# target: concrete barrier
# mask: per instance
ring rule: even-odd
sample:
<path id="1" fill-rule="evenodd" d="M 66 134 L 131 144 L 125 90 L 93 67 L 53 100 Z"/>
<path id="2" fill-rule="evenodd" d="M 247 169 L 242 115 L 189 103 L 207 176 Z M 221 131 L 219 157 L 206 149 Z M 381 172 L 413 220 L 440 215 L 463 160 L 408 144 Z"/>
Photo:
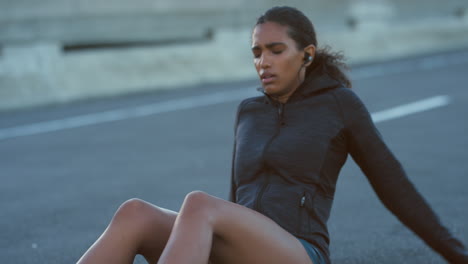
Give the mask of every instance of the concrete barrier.
<path id="1" fill-rule="evenodd" d="M 222 25 L 203 24 L 198 16 L 199 22 L 194 24 L 204 26 L 194 27 L 196 34 L 203 35 L 203 29 L 210 25 L 211 36 L 200 38 L 194 42 L 169 45 L 152 45 L 102 49 L 88 49 L 70 52 L 62 50 L 64 43 L 75 43 L 82 44 L 89 40 L 107 42 L 110 35 L 111 41 L 146 40 L 155 41 L 154 37 L 147 39 L 137 33 L 128 32 L 130 37 L 118 39 L 118 30 L 100 39 L 99 35 L 100 29 L 92 30 L 86 34 L 69 34 L 65 31 L 47 29 L 57 35 L 49 38 L 31 38 L 21 40 L 15 29 L 7 42 L 4 38 L 2 54 L 0 58 L 0 111 L 57 103 L 66 103 L 74 100 L 186 86 L 210 82 L 220 82 L 256 78 L 250 50 L 250 36 L 252 23 L 245 27 L 240 21 L 233 25 L 234 18 L 217 19 L 226 23 Z M 359 23 L 353 27 L 334 28 L 320 27 L 320 22 L 316 23 L 320 45 L 328 44 L 338 51 L 343 51 L 351 64 L 363 63 L 404 57 L 411 55 L 443 51 L 468 47 L 468 16 L 461 11 L 462 15 L 429 18 L 413 21 L 409 23 L 397 23 L 390 14 L 378 23 L 363 24 Z M 143 19 L 133 25 L 145 24 Z M 189 24 L 190 20 L 185 20 L 183 25 Z M 150 27 L 142 31 L 149 33 Z M 102 24 L 106 17 L 100 17 Z M 42 36 L 52 34 L 41 32 Z M 110 21 L 107 27 L 112 28 Z M 76 40 L 87 40 L 82 42 Z"/>

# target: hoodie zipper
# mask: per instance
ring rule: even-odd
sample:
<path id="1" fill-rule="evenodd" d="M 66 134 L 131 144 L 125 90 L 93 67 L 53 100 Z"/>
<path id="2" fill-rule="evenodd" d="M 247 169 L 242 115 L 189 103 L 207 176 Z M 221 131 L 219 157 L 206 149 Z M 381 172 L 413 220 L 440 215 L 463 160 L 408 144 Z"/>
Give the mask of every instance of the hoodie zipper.
<path id="1" fill-rule="evenodd" d="M 280 127 L 284 125 L 283 115 L 284 111 L 284 104 L 282 103 L 281 102 L 278 108 L 278 112 L 279 124 Z"/>
<path id="2" fill-rule="evenodd" d="M 283 122 L 284 104 L 280 103 L 278 109 L 278 125 L 277 132 L 270 139 L 266 145 L 263 152 L 262 156 L 264 157 L 267 149 L 271 143 L 278 135 L 280 131 L 283 124 Z M 261 210 L 260 206 L 260 202 L 264 192 L 269 184 L 270 177 L 268 173 L 265 181 L 257 195 L 255 202 L 254 207 L 256 211 L 260 211 Z M 266 172 L 270 173 L 270 169 Z"/>

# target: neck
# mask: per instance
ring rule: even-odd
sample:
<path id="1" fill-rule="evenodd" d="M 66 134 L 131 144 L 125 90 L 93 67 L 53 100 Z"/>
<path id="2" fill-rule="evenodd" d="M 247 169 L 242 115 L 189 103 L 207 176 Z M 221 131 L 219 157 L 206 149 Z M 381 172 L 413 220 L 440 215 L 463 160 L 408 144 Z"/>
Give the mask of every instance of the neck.
<path id="1" fill-rule="evenodd" d="M 278 95 L 274 96 L 276 95 L 271 96 L 277 101 L 284 104 L 284 102 L 285 104 L 288 100 L 300 86 L 303 82 L 304 81 L 304 77 L 302 73 L 300 75 L 297 83 L 293 83 L 292 86 L 293 88 L 288 90 L 285 94 Z"/>
<path id="2" fill-rule="evenodd" d="M 284 95 L 282 96 L 277 96 L 279 97 L 273 96 L 272 96 L 274 100 L 275 100 L 279 102 L 284 104 L 285 103 L 286 103 L 290 96 L 291 95 Z"/>

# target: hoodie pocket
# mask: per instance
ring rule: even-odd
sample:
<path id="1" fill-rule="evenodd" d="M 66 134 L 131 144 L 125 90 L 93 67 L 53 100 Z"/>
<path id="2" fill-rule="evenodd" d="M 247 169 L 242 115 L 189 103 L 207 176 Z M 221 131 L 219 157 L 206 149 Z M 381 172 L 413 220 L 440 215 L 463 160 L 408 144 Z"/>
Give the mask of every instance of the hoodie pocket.
<path id="1" fill-rule="evenodd" d="M 283 185 L 271 184 L 262 195 L 261 203 L 262 213 L 270 218 L 282 227 L 289 232 L 296 234 L 303 233 L 304 230 L 309 230 L 308 223 L 307 203 L 310 203 L 310 193 L 304 191 L 304 189 L 294 185 Z"/>
<path id="2" fill-rule="evenodd" d="M 315 191 L 313 195 L 309 191 L 304 190 L 300 198 L 299 203 L 298 215 L 297 220 L 298 218 L 298 224 L 296 229 L 297 233 L 306 234 L 310 232 L 311 231 L 310 222 L 310 208 L 313 208 L 313 203 Z"/>
<path id="3" fill-rule="evenodd" d="M 307 235 L 319 236 L 323 238 L 326 243 L 329 243 L 329 237 L 328 232 L 327 223 L 329 216 L 333 199 L 325 196 L 320 193 L 316 192 L 312 196 L 306 192 L 305 198 L 306 197 L 304 205 L 307 212 L 306 216 L 303 218 L 302 223 L 301 232 Z"/>

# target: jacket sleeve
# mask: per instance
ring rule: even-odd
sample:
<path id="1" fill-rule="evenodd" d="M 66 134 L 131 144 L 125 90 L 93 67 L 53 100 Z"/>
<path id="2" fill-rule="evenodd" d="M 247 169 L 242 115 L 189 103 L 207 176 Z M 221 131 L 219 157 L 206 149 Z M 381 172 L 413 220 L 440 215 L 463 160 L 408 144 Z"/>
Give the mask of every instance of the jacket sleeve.
<path id="1" fill-rule="evenodd" d="M 352 157 L 364 173 L 381 201 L 400 221 L 414 232 L 431 247 L 451 263 L 468 263 L 468 253 L 463 244 L 453 236 L 441 223 L 439 219 L 425 200 L 411 183 L 401 165 L 386 145 L 374 124 L 368 111 L 360 99 L 349 88 L 343 88 L 336 94 L 342 110 L 346 133 L 348 150 Z"/>
<path id="2" fill-rule="evenodd" d="M 229 201 L 236 203 L 237 199 L 236 198 L 236 186 L 234 178 L 235 172 L 235 166 L 236 146 L 236 140 L 237 128 L 239 120 L 239 115 L 241 111 L 243 106 L 247 100 L 248 99 L 245 99 L 239 104 L 235 118 L 234 127 L 234 144 L 232 154 L 231 175 L 231 179 L 229 191 L 229 198 L 228 196 Z"/>

